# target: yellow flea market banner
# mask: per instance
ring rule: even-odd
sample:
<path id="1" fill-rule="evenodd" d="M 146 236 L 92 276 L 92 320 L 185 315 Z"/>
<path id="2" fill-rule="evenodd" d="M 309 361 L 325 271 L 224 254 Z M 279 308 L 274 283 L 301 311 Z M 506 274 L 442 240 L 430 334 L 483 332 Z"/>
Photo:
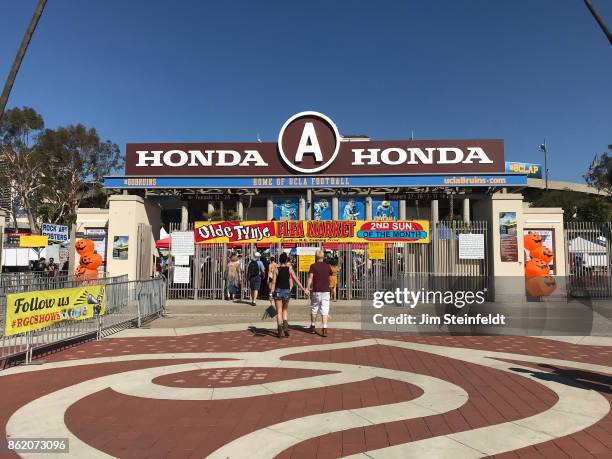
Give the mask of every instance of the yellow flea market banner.
<path id="1" fill-rule="evenodd" d="M 429 243 L 430 239 L 429 221 L 423 220 L 412 220 L 408 221 L 247 221 L 195 222 L 195 243 L 239 243 L 326 242 L 351 243 L 384 242 Z"/>
<path id="2" fill-rule="evenodd" d="M 21 235 L 19 241 L 20 247 L 28 247 L 32 248 L 37 247 L 47 247 L 48 243 L 48 236 L 34 235 Z"/>
<path id="3" fill-rule="evenodd" d="M 13 294 L 7 295 L 7 302 L 5 334 L 7 336 L 39 329 L 64 320 L 82 320 L 91 318 L 98 314 L 104 314 L 106 302 L 106 285 L 89 285 L 81 287 Z"/>

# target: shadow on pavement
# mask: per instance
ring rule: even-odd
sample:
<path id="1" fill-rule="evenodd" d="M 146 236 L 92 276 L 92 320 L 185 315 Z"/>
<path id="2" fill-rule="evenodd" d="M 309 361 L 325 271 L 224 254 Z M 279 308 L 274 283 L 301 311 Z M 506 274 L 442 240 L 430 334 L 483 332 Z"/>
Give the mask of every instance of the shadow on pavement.
<path id="1" fill-rule="evenodd" d="M 597 373 L 590 372 L 582 370 L 566 369 L 559 368 L 548 364 L 540 364 L 538 366 L 549 371 L 540 371 L 523 368 L 509 368 L 513 371 L 523 373 L 530 373 L 532 376 L 545 381 L 552 381 L 569 386 L 587 390 L 594 390 L 601 393 L 612 394 L 612 377 Z"/>

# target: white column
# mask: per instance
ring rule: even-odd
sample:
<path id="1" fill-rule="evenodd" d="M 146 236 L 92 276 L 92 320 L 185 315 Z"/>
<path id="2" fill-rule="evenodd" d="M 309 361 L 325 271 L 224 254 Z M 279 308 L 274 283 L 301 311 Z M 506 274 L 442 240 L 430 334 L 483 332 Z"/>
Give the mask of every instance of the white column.
<path id="1" fill-rule="evenodd" d="M 337 196 L 333 196 L 331 206 L 332 220 L 339 220 L 339 200 Z"/>
<path id="2" fill-rule="evenodd" d="M 432 200 L 431 203 L 431 221 L 434 222 L 438 222 L 439 220 L 439 209 L 438 200 Z"/>
<path id="3" fill-rule="evenodd" d="M 399 216 L 399 220 L 406 220 L 407 216 L 407 206 L 406 199 L 400 199 L 399 202 Z"/>
<path id="4" fill-rule="evenodd" d="M 365 208 L 366 220 L 372 220 L 373 211 L 372 206 L 373 206 L 372 201 L 372 197 L 370 196 L 366 196 L 365 201 Z"/>
<path id="5" fill-rule="evenodd" d="M 236 210 L 239 221 L 244 219 L 244 206 L 242 200 L 239 198 L 236 203 Z"/>
<path id="6" fill-rule="evenodd" d="M 465 222 L 469 222 L 470 220 L 470 202 L 469 198 L 464 198 L 463 201 L 463 221 Z"/>
<path id="7" fill-rule="evenodd" d="M 306 202 L 304 197 L 300 195 L 298 203 L 298 219 L 301 220 L 305 220 L 306 218 Z"/>
<path id="8" fill-rule="evenodd" d="M 181 218 L 180 227 L 181 231 L 187 231 L 188 227 L 188 220 L 189 218 L 188 207 L 186 203 L 185 203 L 181 205 Z"/>
<path id="9" fill-rule="evenodd" d="M 274 211 L 274 204 L 272 199 L 270 198 L 268 198 L 266 202 L 266 210 L 267 208 L 266 218 L 267 220 L 271 220 L 273 219 Z"/>

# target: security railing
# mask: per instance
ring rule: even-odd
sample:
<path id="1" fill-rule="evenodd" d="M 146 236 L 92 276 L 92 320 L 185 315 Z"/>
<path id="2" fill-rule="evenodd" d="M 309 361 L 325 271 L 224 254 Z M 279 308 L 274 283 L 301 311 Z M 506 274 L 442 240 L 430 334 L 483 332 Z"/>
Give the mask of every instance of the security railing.
<path id="1" fill-rule="evenodd" d="M 12 293 L 16 293 L 74 287 L 82 285 L 83 281 L 82 278 L 78 278 L 64 271 L 65 272 L 59 272 L 56 276 L 52 276 L 44 272 L 22 272 L 4 273 L 0 274 L 0 296 Z M 119 276 L 113 277 L 107 276 L 107 273 L 99 273 L 99 279 L 104 279 L 104 283 L 108 279 L 112 279 L 112 281 L 126 281 L 128 276 Z"/>
<path id="2" fill-rule="evenodd" d="M 165 308 L 166 298 L 165 278 L 161 277 L 146 280 L 128 281 L 126 276 L 97 279 L 94 283 L 106 285 L 106 309 L 104 315 L 82 320 L 66 320 L 38 330 L 10 336 L 5 336 L 6 314 L 6 295 L 0 293 L 0 361 L 24 354 L 26 363 L 31 362 L 34 352 L 38 349 L 88 336 L 100 339 L 104 336 L 112 333 L 119 328 L 131 324 L 138 327 L 147 319 L 162 313 Z M 83 281 L 73 280 L 67 282 L 62 288 L 74 287 L 83 285 Z M 33 288 L 21 291 L 34 291 Z"/>

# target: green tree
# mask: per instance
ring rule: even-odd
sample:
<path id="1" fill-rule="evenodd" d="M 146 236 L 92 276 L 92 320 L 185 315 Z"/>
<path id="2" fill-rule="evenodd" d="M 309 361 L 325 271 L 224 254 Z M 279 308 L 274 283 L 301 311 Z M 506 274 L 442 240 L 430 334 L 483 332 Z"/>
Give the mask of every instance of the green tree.
<path id="1" fill-rule="evenodd" d="M 604 192 L 608 197 L 612 197 L 612 145 L 608 145 L 608 152 L 605 152 L 601 155 L 595 157 L 586 174 L 583 176 L 588 185 L 592 186 L 599 190 Z"/>
<path id="2" fill-rule="evenodd" d="M 118 146 L 109 140 L 101 141 L 97 132 L 94 128 L 87 128 L 81 124 L 77 124 L 66 127 L 60 127 L 55 130 L 47 129 L 39 136 L 36 148 L 39 160 L 45 163 L 43 183 L 41 192 L 44 197 L 44 201 L 41 207 L 41 216 L 51 223 L 61 223 L 68 224 L 74 222 L 76 215 L 76 211 L 81 201 L 86 198 L 90 199 L 103 194 L 103 177 L 111 173 L 122 165 L 122 159 Z"/>
<path id="3" fill-rule="evenodd" d="M 101 141 L 96 130 L 79 124 L 53 129 L 44 129 L 44 119 L 32 108 L 25 107 L 21 109 L 14 108 L 6 112 L 0 124 L 0 188 L 6 190 L 26 212 L 30 228 L 33 233 L 38 234 L 41 222 L 69 224 L 75 221 L 77 208 L 83 199 L 94 200 L 103 195 L 103 177 L 111 173 L 122 165 L 123 161 L 117 145 L 108 140 Z M 13 206 L 5 203 L 4 208 L 12 217 L 16 226 L 16 220 Z"/>
<path id="4" fill-rule="evenodd" d="M 557 190 L 545 191 L 536 196 L 530 197 L 531 204 L 535 207 L 559 207 L 563 208 L 565 221 L 577 221 L 606 222 L 612 220 L 612 204 L 603 197 L 568 190 Z"/>
<path id="5" fill-rule="evenodd" d="M 10 109 L 4 115 L 0 123 L 0 173 L 0 188 L 10 195 L 5 201 L 4 210 L 8 212 L 17 228 L 17 221 L 15 211 L 15 204 L 25 210 L 32 233 L 38 233 L 37 210 L 40 202 L 44 164 L 39 159 L 35 147 L 38 136 L 44 127 L 43 117 L 33 109 L 28 107 Z"/>

